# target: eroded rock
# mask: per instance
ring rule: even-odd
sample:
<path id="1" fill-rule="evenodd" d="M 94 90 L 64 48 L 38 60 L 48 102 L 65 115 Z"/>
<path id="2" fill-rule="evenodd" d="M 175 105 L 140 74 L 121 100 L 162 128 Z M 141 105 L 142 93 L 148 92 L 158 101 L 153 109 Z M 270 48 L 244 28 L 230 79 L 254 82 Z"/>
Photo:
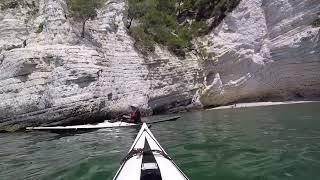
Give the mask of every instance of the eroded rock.
<path id="1" fill-rule="evenodd" d="M 244 100 L 249 100 L 258 101 L 263 99 L 266 100 L 270 98 L 289 99 L 301 97 L 317 97 L 320 93 L 320 52 L 319 29 L 311 26 L 312 22 L 317 18 L 317 13 L 320 12 L 320 2 L 315 0 L 296 1 L 292 0 L 286 1 L 249 0 L 247 1 L 242 1 L 238 7 L 230 14 L 226 18 L 212 33 L 202 39 L 207 45 L 208 53 L 213 52 L 216 56 L 210 61 L 215 61 L 215 63 L 208 63 L 206 70 L 206 74 L 219 74 L 222 85 L 214 86 L 208 83 L 199 97 L 204 106 L 216 106 Z"/>

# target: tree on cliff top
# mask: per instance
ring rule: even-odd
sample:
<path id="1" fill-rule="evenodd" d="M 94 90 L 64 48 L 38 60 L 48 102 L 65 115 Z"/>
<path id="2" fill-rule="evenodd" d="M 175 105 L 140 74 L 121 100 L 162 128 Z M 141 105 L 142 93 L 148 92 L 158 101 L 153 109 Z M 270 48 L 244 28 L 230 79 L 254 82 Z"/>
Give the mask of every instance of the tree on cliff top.
<path id="1" fill-rule="evenodd" d="M 155 48 L 153 46 L 156 44 L 160 44 L 166 46 L 173 53 L 181 57 L 185 57 L 186 52 L 192 51 L 195 47 L 192 41 L 195 38 L 208 33 L 221 22 L 228 12 L 231 12 L 238 4 L 241 0 L 127 0 L 128 4 L 128 14 L 129 20 L 127 28 L 128 28 L 130 33 L 135 39 L 135 46 L 142 54 L 147 55 L 153 52 Z M 132 25 L 132 22 L 137 22 Z"/>
<path id="2" fill-rule="evenodd" d="M 71 15 L 78 21 L 82 22 L 82 30 L 81 37 L 83 38 L 85 34 L 85 27 L 87 20 L 95 18 L 97 15 L 97 8 L 101 6 L 103 1 L 101 0 L 68 0 L 68 6 L 71 12 Z"/>

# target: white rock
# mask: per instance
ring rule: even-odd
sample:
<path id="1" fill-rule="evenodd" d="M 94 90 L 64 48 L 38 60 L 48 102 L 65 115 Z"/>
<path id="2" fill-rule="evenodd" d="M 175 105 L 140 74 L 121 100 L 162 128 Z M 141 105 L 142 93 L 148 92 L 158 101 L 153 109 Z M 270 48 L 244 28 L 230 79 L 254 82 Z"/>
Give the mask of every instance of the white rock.
<path id="1" fill-rule="evenodd" d="M 130 104 L 137 104 L 146 110 L 153 109 L 157 112 L 178 107 L 201 102 L 204 106 L 225 104 L 246 99 L 256 99 L 267 96 L 301 96 L 310 97 L 320 95 L 319 28 L 313 28 L 309 25 L 316 17 L 320 9 L 320 2 L 316 0 L 295 1 L 291 0 L 250 0 L 242 1 L 238 8 L 223 21 L 220 26 L 207 36 L 199 39 L 214 59 L 205 61 L 195 52 L 190 52 L 183 61 L 162 47 L 156 47 L 155 55 L 144 57 L 134 49 L 134 40 L 127 34 L 126 23 L 126 7 L 125 0 L 108 0 L 104 7 L 100 9 L 97 18 L 87 22 L 85 39 L 80 38 L 81 25 L 68 16 L 68 11 L 64 0 L 39 0 L 39 11 L 35 16 L 27 13 L 32 10 L 25 7 L 0 11 L 0 130 L 12 130 L 33 125 L 60 124 L 66 122 L 86 123 L 101 118 L 107 118 L 107 114 L 127 111 Z M 41 23 L 45 24 L 43 31 L 36 33 Z"/>
<path id="2" fill-rule="evenodd" d="M 320 11 L 320 1 L 310 0 L 303 0 L 299 1 L 289 0 L 247 0 L 241 2 L 237 8 L 225 18 L 223 22 L 210 34 L 206 36 L 209 52 L 216 54 L 216 63 L 208 68 L 206 74 L 220 74 L 222 86 L 217 86 L 207 85 L 200 96 L 200 101 L 206 106 L 212 105 L 216 106 L 244 100 L 258 100 L 262 98 L 271 98 L 276 97 L 285 99 L 290 98 L 320 96 L 320 53 L 319 28 L 313 28 L 311 25 L 312 21 L 316 19 L 317 15 Z"/>
<path id="3" fill-rule="evenodd" d="M 26 38 L 27 44 L 26 48 L 18 47 L 14 49 L 2 51 L 1 56 L 2 63 L 0 67 L 0 96 L 2 100 L 0 104 L 0 129 L 10 129 L 13 125 L 18 124 L 18 128 L 25 126 L 76 121 L 80 123 L 99 117 L 105 118 L 108 113 L 128 111 L 129 104 L 137 104 L 144 110 L 156 109 L 166 109 L 189 104 L 195 92 L 195 88 L 200 81 L 201 77 L 200 69 L 197 63 L 197 57 L 190 57 L 189 60 L 183 61 L 172 55 L 166 50 L 159 49 L 157 59 L 168 59 L 151 67 L 148 63 L 158 61 L 153 58 L 147 60 L 134 49 L 134 41 L 128 34 L 125 25 L 126 4 L 124 0 L 109 0 L 103 8 L 99 10 L 98 17 L 87 22 L 85 39 L 80 38 L 81 26 L 69 17 L 66 18 L 67 11 L 65 0 L 41 0 L 39 4 L 39 11 L 36 16 L 30 17 L 23 13 L 21 9 L 0 12 L 0 22 L 1 38 L 1 47 L 5 47 L 23 43 Z M 44 24 L 43 32 L 37 33 L 40 23 Z M 20 21 L 24 18 L 29 21 Z"/>

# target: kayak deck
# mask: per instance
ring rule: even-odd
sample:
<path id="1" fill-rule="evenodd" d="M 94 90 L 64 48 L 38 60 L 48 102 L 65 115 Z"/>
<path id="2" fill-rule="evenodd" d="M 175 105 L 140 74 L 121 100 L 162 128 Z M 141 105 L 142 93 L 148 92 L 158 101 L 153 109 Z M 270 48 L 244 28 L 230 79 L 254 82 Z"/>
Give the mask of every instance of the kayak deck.
<path id="1" fill-rule="evenodd" d="M 155 138 L 145 123 L 144 123 L 141 128 L 128 154 L 125 158 L 114 179 L 115 180 L 125 180 L 129 179 L 134 180 L 149 180 L 153 179 L 158 180 L 189 180 L 186 176 L 178 167 L 169 156 L 161 146 Z"/>

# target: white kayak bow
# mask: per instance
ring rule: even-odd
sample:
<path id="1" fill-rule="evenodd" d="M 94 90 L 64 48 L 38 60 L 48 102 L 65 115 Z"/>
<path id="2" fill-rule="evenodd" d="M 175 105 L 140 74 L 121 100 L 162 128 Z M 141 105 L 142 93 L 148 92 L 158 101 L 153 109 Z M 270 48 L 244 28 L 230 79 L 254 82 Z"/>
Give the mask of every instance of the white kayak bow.
<path id="1" fill-rule="evenodd" d="M 143 124 L 136 138 L 127 155 L 124 159 L 121 166 L 118 171 L 113 180 L 188 180 L 187 176 L 183 173 L 168 155 L 155 138 L 149 129 L 146 123 Z"/>

